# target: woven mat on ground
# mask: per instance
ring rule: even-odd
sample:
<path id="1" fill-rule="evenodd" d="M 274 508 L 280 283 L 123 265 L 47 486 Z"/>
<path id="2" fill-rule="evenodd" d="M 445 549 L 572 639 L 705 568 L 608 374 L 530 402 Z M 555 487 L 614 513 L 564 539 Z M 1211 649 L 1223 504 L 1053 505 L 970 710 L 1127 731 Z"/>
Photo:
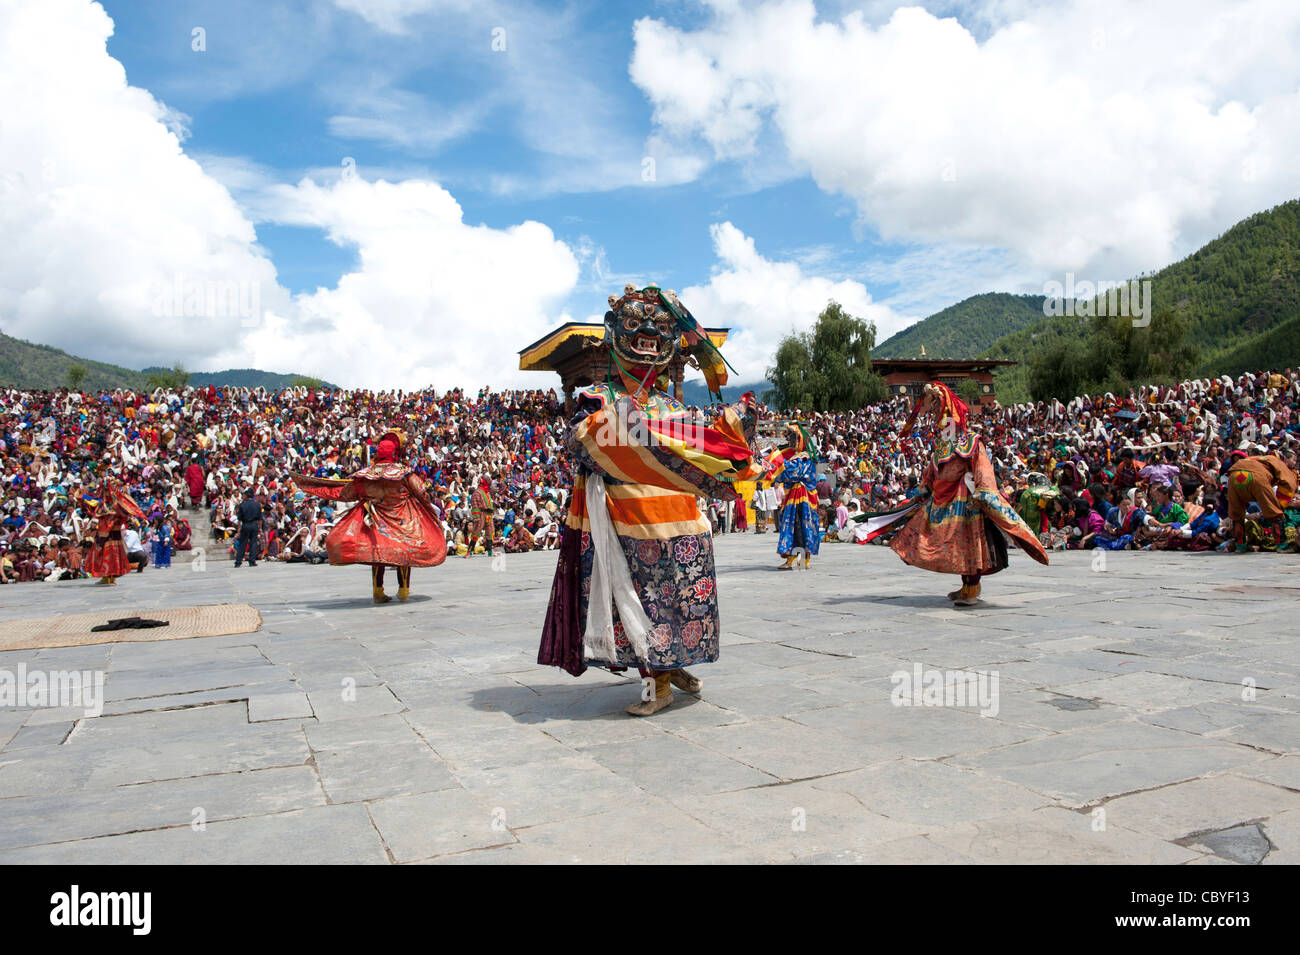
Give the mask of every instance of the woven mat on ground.
<path id="1" fill-rule="evenodd" d="M 0 621 L 0 651 L 34 649 L 109 643 L 172 640 L 253 632 L 261 628 L 261 614 L 249 604 L 220 604 L 168 609 L 126 608 L 42 618 Z M 111 620 L 130 616 L 169 621 L 169 626 L 146 629 L 127 629 L 114 631 L 92 632 L 92 627 L 106 623 Z"/>

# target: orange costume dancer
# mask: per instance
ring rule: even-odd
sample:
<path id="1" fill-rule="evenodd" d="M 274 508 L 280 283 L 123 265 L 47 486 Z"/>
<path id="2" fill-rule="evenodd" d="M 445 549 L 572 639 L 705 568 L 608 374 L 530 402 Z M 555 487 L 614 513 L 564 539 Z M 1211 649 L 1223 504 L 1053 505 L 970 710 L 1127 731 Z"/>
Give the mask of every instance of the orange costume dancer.
<path id="1" fill-rule="evenodd" d="M 1007 536 L 1041 564 L 1048 564 L 1047 555 L 1033 532 L 1000 493 L 987 451 L 978 435 L 967 431 L 968 407 L 945 386 L 932 381 L 919 398 L 899 437 L 909 435 L 919 415 L 931 415 L 937 430 L 932 455 L 921 480 L 921 494 L 901 510 L 868 520 L 868 541 L 904 517 L 908 520 L 889 545 L 905 563 L 932 571 L 961 575 L 962 588 L 947 595 L 958 607 L 972 606 L 979 600 L 981 577 L 1000 571 L 1008 565 Z"/>
<path id="2" fill-rule="evenodd" d="M 343 502 L 360 502 L 332 528 L 325 542 L 330 565 L 365 564 L 372 565 L 373 599 L 378 604 L 390 601 L 383 588 L 384 567 L 395 566 L 399 582 L 398 597 L 403 602 L 409 597 L 410 571 L 412 566 L 436 566 L 446 559 L 446 544 L 440 523 L 420 477 L 397 459 L 406 435 L 398 429 L 390 429 L 382 434 L 372 464 L 342 479 L 329 479 L 291 473 L 292 480 L 305 492 L 326 499 Z"/>
<path id="3" fill-rule="evenodd" d="M 144 520 L 145 514 L 120 484 L 106 478 L 100 486 L 98 497 L 87 497 L 83 499 L 89 505 L 88 516 L 95 518 L 95 532 L 94 541 L 86 566 L 87 572 L 92 576 L 100 578 L 98 584 L 115 586 L 116 578 L 129 572 L 130 564 L 121 531 L 131 519 Z"/>
<path id="4" fill-rule="evenodd" d="M 1246 507 L 1253 501 L 1260 507 L 1260 525 L 1264 536 L 1275 547 L 1283 542 L 1283 509 L 1289 505 L 1297 490 L 1297 475 L 1277 455 L 1243 456 L 1238 452 L 1233 452 L 1239 459 L 1228 468 L 1228 507 L 1238 552 L 1247 551 L 1245 532 Z"/>

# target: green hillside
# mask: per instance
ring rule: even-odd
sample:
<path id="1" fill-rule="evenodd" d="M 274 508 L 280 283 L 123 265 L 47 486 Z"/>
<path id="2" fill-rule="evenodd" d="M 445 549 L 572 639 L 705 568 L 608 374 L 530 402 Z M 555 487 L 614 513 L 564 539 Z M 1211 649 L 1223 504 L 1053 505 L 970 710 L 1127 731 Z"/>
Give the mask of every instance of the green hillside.
<path id="1" fill-rule="evenodd" d="M 68 385 L 70 368 L 80 366 L 86 372 L 77 388 L 83 391 L 123 388 L 145 390 L 150 373 L 165 370 L 153 367 L 138 371 L 106 363 L 79 358 L 58 349 L 22 340 L 0 333 L 0 386 L 11 386 L 26 389 L 52 389 Z M 236 369 L 218 372 L 196 372 L 189 374 L 190 385 L 205 385 L 263 387 L 274 390 L 286 387 L 299 376 L 266 372 L 253 369 Z M 337 386 L 325 384 L 328 389 Z"/>
<path id="2" fill-rule="evenodd" d="M 1189 322 L 1188 340 L 1200 349 L 1195 375 L 1237 374 L 1247 370 L 1300 364 L 1300 213 L 1300 200 L 1293 200 L 1245 219 L 1188 257 L 1151 275 L 1152 314 L 1168 309 L 1177 312 Z M 1029 365 L 1033 358 L 1063 340 L 1085 341 L 1091 330 L 1089 319 L 1061 316 L 1043 319 L 999 339 L 984 352 L 984 357 L 1016 360 L 1022 364 L 1000 373 L 997 380 L 997 394 L 1002 403 L 1029 400 Z"/>
<path id="3" fill-rule="evenodd" d="M 290 387 L 294 381 L 305 376 L 268 372 L 255 369 L 232 369 L 218 372 L 191 372 L 187 384 L 198 387 L 209 385 L 256 388 L 261 387 L 274 391 Z M 142 370 L 146 376 L 153 372 L 163 372 L 168 369 L 151 367 Z M 339 386 L 322 381 L 321 387 L 332 389 Z"/>
<path id="4" fill-rule="evenodd" d="M 58 349 L 25 341 L 0 333 L 0 385 L 31 389 L 50 389 L 66 385 L 68 380 L 68 370 L 76 364 L 85 369 L 86 374 L 79 387 L 83 390 L 115 389 L 120 387 L 143 389 L 147 377 L 144 373 L 109 364 L 76 358 Z"/>
<path id="5" fill-rule="evenodd" d="M 944 309 L 903 330 L 872 349 L 872 357 L 895 359 L 920 358 L 922 346 L 928 358 L 961 359 L 974 357 L 1005 336 L 1043 320 L 1044 295 L 1016 295 L 1008 293 L 986 293 L 970 297 Z"/>

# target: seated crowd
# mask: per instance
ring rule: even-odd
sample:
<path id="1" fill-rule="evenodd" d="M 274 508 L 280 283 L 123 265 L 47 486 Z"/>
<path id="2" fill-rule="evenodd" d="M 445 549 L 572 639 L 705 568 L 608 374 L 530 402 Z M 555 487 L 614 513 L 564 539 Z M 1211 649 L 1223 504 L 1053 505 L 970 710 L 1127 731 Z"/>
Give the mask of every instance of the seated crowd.
<path id="1" fill-rule="evenodd" d="M 509 553 L 557 548 L 574 464 L 562 441 L 568 425 L 561 401 L 552 390 L 394 391 L 235 388 L 210 386 L 145 394 L 124 390 L 93 392 L 0 390 L 0 583 L 80 578 L 93 527 L 83 504 L 107 474 L 122 482 L 148 518 L 123 535 L 135 569 L 170 566 L 173 552 L 232 544 L 236 508 L 248 488 L 262 506 L 261 557 L 294 562 L 323 563 L 325 537 L 342 513 L 330 502 L 307 496 L 291 483 L 289 472 L 339 478 L 368 463 L 376 436 L 395 423 L 411 435 L 408 461 L 426 481 L 452 551 L 465 556 L 491 549 L 470 507 L 470 494 L 486 478 L 491 502 L 493 545 Z M 982 434 L 1004 493 L 1050 547 L 1222 549 L 1232 536 L 1224 491 L 1227 469 L 1240 455 L 1275 454 L 1294 470 L 1300 438 L 1300 378 L 1291 369 L 1141 388 L 1127 394 L 972 409 L 970 426 Z M 828 539 L 850 540 L 861 516 L 895 507 L 917 493 L 929 452 L 924 433 L 899 439 L 911 398 L 901 397 L 851 413 L 783 414 L 805 421 L 826 465 L 816 493 Z M 744 508 L 720 501 L 701 501 L 717 533 L 753 527 Z M 1300 513 L 1288 507 L 1284 541 L 1256 533 L 1248 539 L 1259 549 L 1294 549 Z"/>

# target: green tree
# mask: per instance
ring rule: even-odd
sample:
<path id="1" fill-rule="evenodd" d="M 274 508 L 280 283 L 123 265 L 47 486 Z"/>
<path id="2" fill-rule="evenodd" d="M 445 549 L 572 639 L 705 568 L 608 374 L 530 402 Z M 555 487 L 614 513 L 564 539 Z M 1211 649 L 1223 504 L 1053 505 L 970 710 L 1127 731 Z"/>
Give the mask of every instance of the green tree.
<path id="1" fill-rule="evenodd" d="M 783 410 L 796 407 L 811 408 L 814 403 L 812 356 L 808 334 L 792 333 L 783 338 L 777 348 L 774 365 L 767 370 L 767 377 L 774 387 L 765 394 L 765 401 Z"/>
<path id="2" fill-rule="evenodd" d="M 66 378 L 67 384 L 70 389 L 76 391 L 88 373 L 86 368 L 82 365 L 77 363 L 68 367 L 66 374 Z"/>
<path id="3" fill-rule="evenodd" d="M 1148 326 L 1135 326 L 1132 318 L 1125 316 L 1096 316 L 1091 319 L 1086 339 L 1062 337 L 1044 348 L 1029 363 L 1028 385 L 1031 397 L 1036 401 L 1054 398 L 1065 400 L 1086 393 L 1125 391 L 1135 384 L 1176 382 L 1189 375 L 1199 358 L 1199 349 L 1188 339 L 1190 324 L 1180 311 L 1161 306 L 1156 309 Z"/>
<path id="4" fill-rule="evenodd" d="M 961 381 L 955 389 L 956 394 L 960 398 L 969 406 L 973 408 L 979 404 L 983 396 L 983 391 L 981 386 L 977 381 L 968 378 Z"/>
<path id="5" fill-rule="evenodd" d="M 171 370 L 152 372 L 146 380 L 146 386 L 149 391 L 160 387 L 169 390 L 181 390 L 188 382 L 190 374 L 178 361 Z"/>
<path id="6" fill-rule="evenodd" d="M 319 390 L 323 385 L 323 380 L 316 377 L 301 375 L 293 377 L 290 381 L 290 387 L 304 387 L 315 390 Z"/>
<path id="7" fill-rule="evenodd" d="M 1083 344 L 1074 340 L 1062 340 L 1050 346 L 1031 361 L 1029 371 L 1029 391 L 1033 401 L 1043 401 L 1052 399 L 1067 400 L 1080 393 L 1089 373 L 1091 357 Z"/>
<path id="8" fill-rule="evenodd" d="M 788 334 L 779 345 L 766 377 L 774 385 L 766 399 L 784 411 L 797 407 L 805 410 L 828 411 L 845 411 L 883 400 L 888 392 L 883 378 L 872 370 L 870 353 L 875 343 L 875 325 L 846 313 L 838 303 L 831 301 L 820 314 L 811 332 Z"/>

